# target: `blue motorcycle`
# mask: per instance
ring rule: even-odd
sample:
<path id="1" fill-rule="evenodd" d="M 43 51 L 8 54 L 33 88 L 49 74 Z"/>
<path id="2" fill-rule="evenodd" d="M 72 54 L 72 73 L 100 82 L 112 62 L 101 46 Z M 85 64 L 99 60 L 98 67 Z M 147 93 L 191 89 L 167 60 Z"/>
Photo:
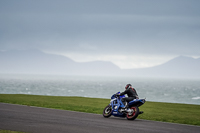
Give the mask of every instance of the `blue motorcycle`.
<path id="1" fill-rule="evenodd" d="M 125 106 L 121 100 L 121 99 L 125 97 L 125 95 L 119 96 L 118 96 L 114 94 L 115 95 L 112 95 L 110 103 L 108 106 L 106 106 L 103 112 L 103 116 L 106 118 L 110 117 L 112 115 L 118 117 L 125 117 L 129 120 L 133 120 L 137 118 L 139 114 L 140 114 L 144 113 L 141 111 L 140 113 L 139 109 L 139 106 L 143 105 L 145 103 L 145 99 L 135 99 L 129 102 L 128 105 L 129 103 L 129 108 L 127 109 L 125 109 Z M 120 94 L 120 92 L 116 93 L 119 94 Z"/>

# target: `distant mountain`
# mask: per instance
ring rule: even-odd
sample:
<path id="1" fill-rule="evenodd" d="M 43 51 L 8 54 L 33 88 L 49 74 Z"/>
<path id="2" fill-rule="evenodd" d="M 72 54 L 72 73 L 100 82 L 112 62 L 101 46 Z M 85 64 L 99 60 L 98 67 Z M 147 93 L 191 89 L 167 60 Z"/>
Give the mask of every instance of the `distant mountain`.
<path id="1" fill-rule="evenodd" d="M 14 50 L 8 51 L 0 52 L 0 73 L 11 73 L 34 74 L 52 74 L 75 75 L 99 75 L 122 76 L 145 77 L 157 77 L 180 78 L 200 78 L 200 58 L 196 59 L 190 57 L 180 56 L 169 61 L 163 64 L 154 67 L 137 69 L 128 69 L 122 70 L 117 66 L 110 62 L 102 61 L 96 61 L 80 63 L 81 62 L 76 62 L 64 56 L 44 53 L 38 50 Z"/>
<path id="2" fill-rule="evenodd" d="M 131 73 L 136 76 L 151 77 L 162 77 L 185 78 L 200 78 L 200 58 L 196 59 L 189 57 L 183 56 L 179 56 L 161 65 L 156 66 L 148 68 L 126 70 L 126 73 Z"/>
<path id="3" fill-rule="evenodd" d="M 91 62 L 81 63 L 76 62 L 64 56 L 51 54 L 47 54 L 38 50 L 11 50 L 13 51 L 8 51 L 0 52 L 0 73 L 12 73 L 33 74 L 55 74 L 76 75 L 114 75 L 121 70 L 120 69 L 120 68 L 110 62 L 98 61 Z"/>

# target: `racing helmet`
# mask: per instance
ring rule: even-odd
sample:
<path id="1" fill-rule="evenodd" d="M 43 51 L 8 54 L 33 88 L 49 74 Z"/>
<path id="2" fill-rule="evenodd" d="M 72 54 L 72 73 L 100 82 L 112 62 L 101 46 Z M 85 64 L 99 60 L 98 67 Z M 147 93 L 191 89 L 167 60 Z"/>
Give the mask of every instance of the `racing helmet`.
<path id="1" fill-rule="evenodd" d="M 132 87 L 132 85 L 131 84 L 127 84 L 125 87 L 126 90 Z"/>

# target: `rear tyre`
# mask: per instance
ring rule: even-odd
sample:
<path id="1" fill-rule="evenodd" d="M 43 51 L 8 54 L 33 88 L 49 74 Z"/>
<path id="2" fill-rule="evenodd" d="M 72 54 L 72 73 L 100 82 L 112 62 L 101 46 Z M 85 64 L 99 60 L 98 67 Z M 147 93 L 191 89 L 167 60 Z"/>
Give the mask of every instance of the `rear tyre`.
<path id="1" fill-rule="evenodd" d="M 106 106 L 103 112 L 103 116 L 106 118 L 110 117 L 112 113 L 112 107 L 113 106 L 109 105 L 107 106 Z"/>
<path id="2" fill-rule="evenodd" d="M 127 113 L 126 117 L 127 117 L 128 120 L 133 120 L 137 118 L 139 114 L 139 108 L 136 106 L 134 107 L 129 108 L 134 111 L 130 112 L 132 113 Z"/>

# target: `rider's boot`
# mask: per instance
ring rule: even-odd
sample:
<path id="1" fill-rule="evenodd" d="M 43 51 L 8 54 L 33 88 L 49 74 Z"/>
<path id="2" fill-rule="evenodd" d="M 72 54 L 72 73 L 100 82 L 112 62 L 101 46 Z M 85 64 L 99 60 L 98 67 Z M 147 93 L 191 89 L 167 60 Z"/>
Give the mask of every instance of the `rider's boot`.
<path id="1" fill-rule="evenodd" d="M 127 106 L 127 102 L 125 103 L 123 108 L 125 109 Z"/>
<path id="2" fill-rule="evenodd" d="M 126 102 L 124 107 L 122 107 L 122 111 L 127 111 L 128 107 L 128 103 Z"/>
<path id="3" fill-rule="evenodd" d="M 129 107 L 127 101 L 124 108 L 125 110 L 126 111 L 127 111 Z"/>

